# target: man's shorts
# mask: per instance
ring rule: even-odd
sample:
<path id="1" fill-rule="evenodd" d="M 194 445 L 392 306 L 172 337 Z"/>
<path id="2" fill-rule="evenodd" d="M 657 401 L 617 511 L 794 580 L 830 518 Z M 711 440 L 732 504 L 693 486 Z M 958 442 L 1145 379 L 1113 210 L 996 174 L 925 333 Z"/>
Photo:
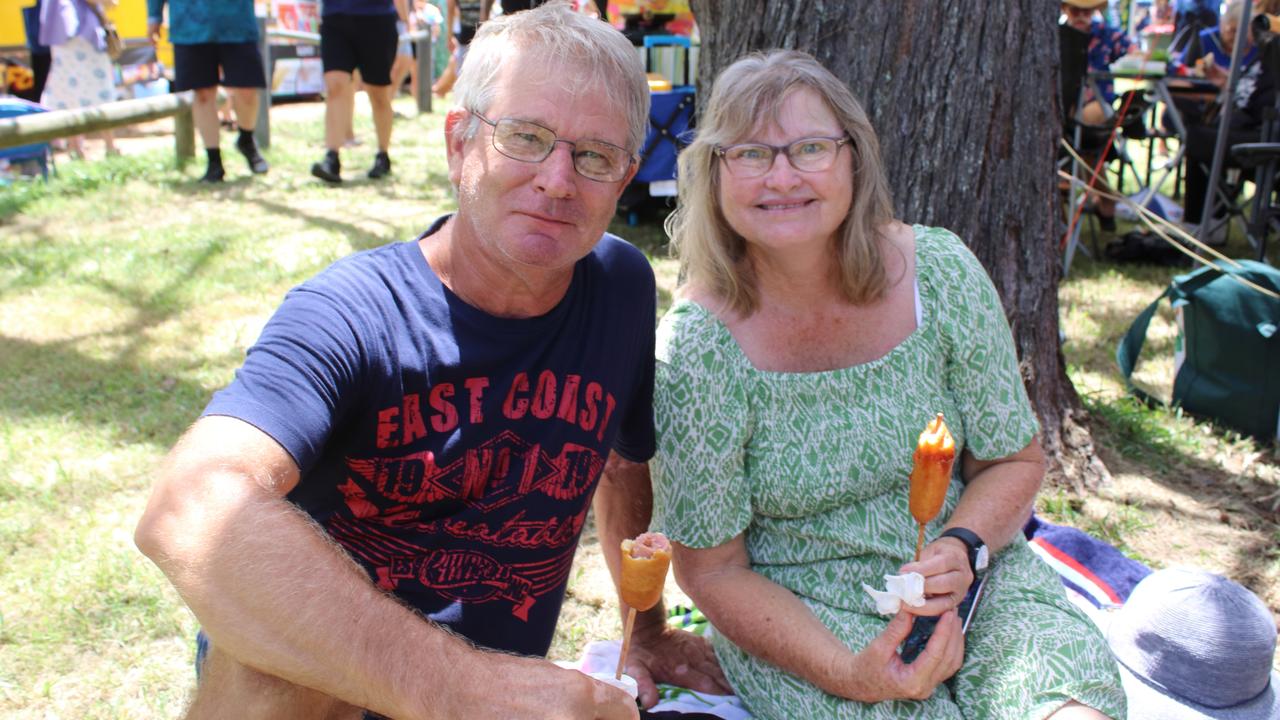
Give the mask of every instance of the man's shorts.
<path id="1" fill-rule="evenodd" d="M 364 84 L 375 86 L 387 86 L 391 84 L 390 71 L 395 58 L 399 35 L 396 29 L 397 15 L 363 15 L 338 13 L 323 16 L 320 29 L 320 50 L 324 72 L 339 71 L 350 73 L 359 68 Z"/>
<path id="2" fill-rule="evenodd" d="M 265 74 L 257 43 L 253 42 L 237 43 L 217 43 L 177 44 L 173 45 L 175 65 L 175 91 L 213 87 L 220 85 L 228 87 L 261 88 L 266 87 Z"/>

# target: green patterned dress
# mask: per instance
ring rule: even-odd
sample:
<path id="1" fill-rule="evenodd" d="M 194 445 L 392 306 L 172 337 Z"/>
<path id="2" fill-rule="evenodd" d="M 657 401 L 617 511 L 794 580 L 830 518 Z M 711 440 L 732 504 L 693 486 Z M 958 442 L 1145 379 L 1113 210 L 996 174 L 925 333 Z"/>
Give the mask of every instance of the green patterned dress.
<path id="1" fill-rule="evenodd" d="M 849 648 L 861 649 L 888 624 L 860 586 L 865 582 L 875 587 L 913 557 L 917 528 L 908 511 L 908 479 L 917 435 L 936 412 L 943 412 L 958 445 L 980 459 L 1002 458 L 1025 448 L 1038 430 L 1019 373 L 1011 335 L 994 287 L 973 254 L 949 231 L 915 226 L 917 275 L 924 321 L 907 339 L 879 360 L 832 371 L 808 373 L 765 372 L 753 368 L 725 326 L 703 307 L 688 301 L 677 302 L 662 320 L 658 334 L 655 406 L 660 447 L 651 465 L 655 492 L 655 526 L 686 547 L 716 547 L 743 533 L 753 570 L 796 594 Z M 869 705 L 841 699 L 742 651 L 717 632 L 713 643 L 728 679 L 753 715 L 766 718 L 821 718 L 948 719 L 1043 718 L 1072 697 L 1119 719 L 1125 716 L 1125 700 L 1116 669 L 1101 633 L 1067 599 L 1056 575 L 1018 538 L 993 559 L 986 593 L 968 633 L 964 668 L 925 701 L 893 701 Z M 927 530 L 934 539 L 957 504 L 963 486 L 957 474 L 939 517 Z"/>

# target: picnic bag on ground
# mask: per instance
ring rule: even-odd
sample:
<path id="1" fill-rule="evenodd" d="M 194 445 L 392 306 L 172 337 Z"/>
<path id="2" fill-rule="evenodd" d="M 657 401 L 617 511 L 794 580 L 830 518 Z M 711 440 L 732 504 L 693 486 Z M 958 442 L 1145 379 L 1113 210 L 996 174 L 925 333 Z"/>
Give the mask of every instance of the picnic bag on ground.
<path id="1" fill-rule="evenodd" d="M 1259 262 L 1241 259 L 1238 266 L 1223 262 L 1174 277 L 1169 287 L 1137 316 L 1117 347 L 1117 361 L 1129 390 L 1148 403 L 1153 399 L 1129 380 L 1146 337 L 1148 325 L 1161 299 L 1168 298 L 1178 317 L 1179 334 L 1175 349 L 1175 374 L 1171 401 L 1191 413 L 1215 419 L 1239 431 L 1263 439 L 1280 438 L 1280 298 L 1268 295 L 1239 281 L 1240 277 L 1280 295 L 1280 270 Z"/>

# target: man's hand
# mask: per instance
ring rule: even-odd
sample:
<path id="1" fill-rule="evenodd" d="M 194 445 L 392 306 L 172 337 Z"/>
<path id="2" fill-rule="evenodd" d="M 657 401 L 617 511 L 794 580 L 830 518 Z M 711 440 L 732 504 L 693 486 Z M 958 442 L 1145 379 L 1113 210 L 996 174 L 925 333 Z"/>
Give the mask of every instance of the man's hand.
<path id="1" fill-rule="evenodd" d="M 703 638 L 692 633 L 664 626 L 656 631 L 642 632 L 638 629 L 634 634 L 624 671 L 637 681 L 641 706 L 651 708 L 658 700 L 657 683 L 667 683 L 707 693 L 725 695 L 733 693 L 719 666 L 709 643 Z"/>
<path id="2" fill-rule="evenodd" d="M 594 679 L 576 670 L 565 669 L 541 659 L 519 658 L 487 653 L 483 659 L 494 678 L 503 678 L 503 689 L 497 693 L 491 684 L 479 683 L 457 689 L 456 696 L 444 696 L 437 690 L 430 695 L 429 717 L 477 717 L 518 718 L 522 720 L 638 720 L 639 715 L 634 701 L 625 691 Z"/>
<path id="3" fill-rule="evenodd" d="M 864 703 L 872 703 L 896 699 L 924 700 L 931 696 L 936 687 L 956 673 L 963 663 L 964 649 L 964 637 L 957 614 L 950 610 L 941 616 L 930 639 L 922 653 L 910 665 L 903 662 L 897 650 L 908 636 L 913 624 L 913 616 L 901 610 L 879 635 L 857 656 L 859 660 L 851 670 L 850 686 L 852 690 L 846 696 Z"/>
<path id="4" fill-rule="evenodd" d="M 160 38 L 160 33 L 161 23 L 153 20 L 148 20 L 147 27 L 147 37 L 153 45 L 158 45 Z"/>
<path id="5" fill-rule="evenodd" d="M 922 607 L 903 606 L 905 610 L 915 615 L 936 616 L 955 608 L 961 603 L 974 579 L 969 566 L 967 547 L 959 539 L 944 536 L 925 546 L 919 561 L 905 564 L 899 569 L 899 574 L 920 573 L 925 579 L 924 590 L 926 601 Z"/>

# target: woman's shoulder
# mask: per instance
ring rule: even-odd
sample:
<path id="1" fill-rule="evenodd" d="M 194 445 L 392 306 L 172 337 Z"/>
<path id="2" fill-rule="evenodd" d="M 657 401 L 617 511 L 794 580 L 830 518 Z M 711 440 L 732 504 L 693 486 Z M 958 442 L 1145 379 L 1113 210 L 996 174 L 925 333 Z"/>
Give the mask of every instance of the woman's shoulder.
<path id="1" fill-rule="evenodd" d="M 720 356 L 730 351 L 734 345 L 726 327 L 711 309 L 714 305 L 709 297 L 696 291 L 683 290 L 663 316 L 658 326 L 656 356 L 658 361 L 673 365 L 694 364 L 710 356 Z"/>
<path id="2" fill-rule="evenodd" d="M 975 266 L 980 267 L 973 253 L 958 235 L 946 228 L 914 225 L 914 236 L 918 264 L 932 270 L 939 270 L 950 272 L 956 269 L 957 264 L 962 266 L 958 269 L 968 269 Z"/>

